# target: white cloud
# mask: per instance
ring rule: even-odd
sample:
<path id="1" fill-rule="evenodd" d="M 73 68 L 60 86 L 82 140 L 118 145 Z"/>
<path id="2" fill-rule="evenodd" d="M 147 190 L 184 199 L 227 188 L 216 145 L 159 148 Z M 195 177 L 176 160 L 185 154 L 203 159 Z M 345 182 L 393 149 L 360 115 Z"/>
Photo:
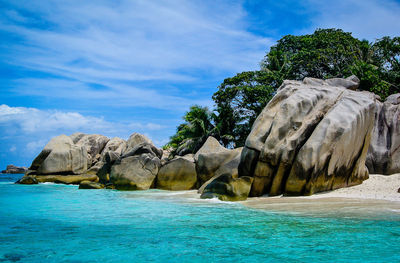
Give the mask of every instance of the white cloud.
<path id="1" fill-rule="evenodd" d="M 2 104 L 4 105 L 0 105 L 0 126 L 9 127 L 13 132 L 16 128 L 19 133 L 24 134 L 58 132 L 71 133 L 79 131 L 90 133 L 98 133 L 109 134 L 116 136 L 119 134 L 126 136 L 126 133 L 131 133 L 137 131 L 159 130 L 165 128 L 162 125 L 153 123 L 130 123 L 110 122 L 98 117 L 85 116 L 77 112 L 65 112 L 54 110 L 40 110 L 35 108 L 17 107 L 12 107 Z M 34 148 L 33 144 L 27 147 Z"/>
<path id="2" fill-rule="evenodd" d="M 315 11 L 314 15 L 310 18 L 313 25 L 308 31 L 314 30 L 316 27 L 323 28 L 340 28 L 347 32 L 352 32 L 355 37 L 367 39 L 371 41 L 386 36 L 399 36 L 400 32 L 400 4 L 398 1 L 388 0 L 348 0 L 326 1 L 310 0 L 306 2 L 305 6 Z"/>
<path id="3" fill-rule="evenodd" d="M 15 145 L 14 145 L 8 150 L 11 152 L 15 152 L 17 149 Z"/>

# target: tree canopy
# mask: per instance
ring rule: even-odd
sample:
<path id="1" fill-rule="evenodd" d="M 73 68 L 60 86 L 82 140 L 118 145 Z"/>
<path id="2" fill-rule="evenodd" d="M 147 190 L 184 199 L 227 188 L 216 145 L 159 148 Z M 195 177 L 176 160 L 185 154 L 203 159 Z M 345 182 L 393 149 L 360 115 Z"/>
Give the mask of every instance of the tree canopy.
<path id="1" fill-rule="evenodd" d="M 214 115 L 206 109 L 208 118 L 203 114 L 200 119 L 204 120 L 204 126 L 200 125 L 195 121 L 191 121 L 187 117 L 193 113 L 188 112 L 184 118 L 186 122 L 178 127 L 177 132 L 171 139 L 169 145 L 177 149 L 186 144 L 193 145 L 185 148 L 193 150 L 199 148 L 197 143 L 204 142 L 207 136 L 212 134 L 224 145 L 230 147 L 238 147 L 243 146 L 246 138 L 256 118 L 269 101 L 275 94 L 277 89 L 282 83 L 284 79 L 301 80 L 305 77 L 323 78 L 346 77 L 354 74 L 361 80 L 360 89 L 373 92 L 384 99 L 389 95 L 400 91 L 400 37 L 386 37 L 377 40 L 373 43 L 355 38 L 349 32 L 345 32 L 339 29 L 318 29 L 313 34 L 297 36 L 289 35 L 283 37 L 274 45 L 261 61 L 259 70 L 242 72 L 233 77 L 227 78 L 221 83 L 212 97 L 215 103 Z M 191 110 L 205 109 L 195 105 Z M 197 132 L 189 132 L 185 129 L 195 129 Z"/>

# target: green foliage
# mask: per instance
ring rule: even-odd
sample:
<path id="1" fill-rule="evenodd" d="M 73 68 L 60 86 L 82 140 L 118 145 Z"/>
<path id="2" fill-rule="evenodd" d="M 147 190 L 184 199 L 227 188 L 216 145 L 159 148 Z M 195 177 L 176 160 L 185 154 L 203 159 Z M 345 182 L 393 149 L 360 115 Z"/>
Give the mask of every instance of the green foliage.
<path id="1" fill-rule="evenodd" d="M 204 143 L 209 136 L 217 136 L 217 131 L 213 123 L 213 114 L 209 111 L 207 107 L 202 107 L 197 105 L 193 105 L 190 109 L 184 116 L 183 118 L 185 122 L 177 127 L 177 133 L 170 138 L 170 142 L 163 148 L 173 148 L 173 155 L 184 155 L 188 153 L 193 153 L 197 151 Z"/>
<path id="2" fill-rule="evenodd" d="M 216 125 L 220 134 L 225 134 L 219 139 L 224 145 L 234 147 L 243 145 L 248 134 L 258 114 L 273 96 L 276 88 L 279 82 L 273 74 L 265 71 L 251 71 L 240 73 L 233 77 L 225 79 L 223 83 L 218 87 L 218 91 L 212 97 L 217 106 L 215 110 L 217 114 L 215 118 Z"/>
<path id="3" fill-rule="evenodd" d="M 261 63 L 261 68 L 265 70 L 275 71 L 277 63 L 282 67 L 280 71 L 285 79 L 290 79 L 301 80 L 305 77 L 325 78 L 340 77 L 351 75 L 350 67 L 354 62 L 360 58 L 360 46 L 362 42 L 351 36 L 351 34 L 338 29 L 320 29 L 315 31 L 313 35 L 308 35 L 296 36 L 288 35 L 279 40 L 277 45 L 273 46 L 266 55 Z"/>
<path id="4" fill-rule="evenodd" d="M 297 36 L 288 35 L 277 41 L 276 45 L 272 46 L 261 62 L 261 69 L 257 71 L 243 72 L 224 80 L 212 97 L 215 103 L 215 115 L 210 113 L 206 108 L 195 106 L 184 116 L 185 123 L 180 125 L 168 145 L 180 153 L 195 152 L 209 135 L 214 135 L 224 146 L 235 147 L 243 146 L 247 137 L 256 118 L 269 101 L 274 95 L 284 79 L 301 80 L 305 77 L 311 77 L 318 78 L 347 77 L 354 74 L 361 80 L 360 88 L 377 94 L 383 99 L 392 94 L 400 91 L 400 37 L 391 38 L 385 37 L 372 43 L 366 40 L 358 40 L 349 33 L 338 29 L 318 29 L 313 34 Z"/>

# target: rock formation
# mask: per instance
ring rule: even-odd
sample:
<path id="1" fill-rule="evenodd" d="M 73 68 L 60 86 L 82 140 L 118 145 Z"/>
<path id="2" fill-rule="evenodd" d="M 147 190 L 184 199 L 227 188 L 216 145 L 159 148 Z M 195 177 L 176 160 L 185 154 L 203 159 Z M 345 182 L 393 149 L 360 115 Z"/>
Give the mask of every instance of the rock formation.
<path id="1" fill-rule="evenodd" d="M 135 136 L 135 141 L 133 142 L 128 140 L 128 150 L 112 165 L 110 175 L 110 182 L 114 185 L 116 189 L 125 190 L 146 190 L 153 186 L 155 180 L 161 165 L 162 150 L 157 148 L 149 141 L 136 140 L 139 136 Z M 136 145 L 133 143 L 139 143 Z M 130 139 L 131 141 L 132 135 Z"/>
<path id="2" fill-rule="evenodd" d="M 75 145 L 71 138 L 65 135 L 61 135 L 51 139 L 49 143 L 45 146 L 41 153 L 35 158 L 29 170 L 33 170 L 38 174 L 58 174 L 62 173 L 67 174 L 81 174 L 87 172 L 88 162 L 88 157 L 85 145 Z"/>
<path id="3" fill-rule="evenodd" d="M 193 156 L 189 154 L 183 157 L 177 157 L 165 163 L 160 169 L 158 173 L 157 178 L 156 186 L 158 189 L 171 190 L 186 190 L 195 189 L 197 184 L 197 175 L 194 161 Z"/>
<path id="4" fill-rule="evenodd" d="M 220 175 L 225 172 L 237 173 L 238 170 L 234 171 L 237 167 L 235 167 L 235 161 L 233 161 L 233 165 L 229 163 L 236 158 L 237 160 L 240 155 L 242 148 L 235 149 L 233 150 L 224 148 L 215 138 L 210 136 L 199 150 L 195 155 L 194 158 L 196 162 L 196 169 L 200 185 L 202 185 L 216 175 Z M 230 169 L 231 166 L 233 171 L 225 171 L 224 169 Z"/>
<path id="5" fill-rule="evenodd" d="M 213 198 L 215 197 L 223 201 L 239 201 L 246 200 L 249 194 L 253 180 L 253 178 L 248 176 L 244 176 L 239 178 L 234 178 L 231 174 L 222 174 L 207 185 L 205 187 L 202 194 L 201 193 L 201 198 L 205 199 L 209 198 Z"/>
<path id="6" fill-rule="evenodd" d="M 125 142 L 121 139 L 117 138 L 110 140 L 106 137 L 101 135 L 91 135 L 80 133 L 75 133 L 70 136 L 62 135 L 52 138 L 37 157 L 33 161 L 31 166 L 27 172 L 26 177 L 32 177 L 39 182 L 51 182 L 69 184 L 77 184 L 85 180 L 98 182 L 97 172 L 103 165 L 105 159 L 105 155 L 113 150 L 120 154 L 126 146 Z"/>
<path id="7" fill-rule="evenodd" d="M 23 173 L 27 172 L 28 168 L 24 167 L 20 167 L 13 165 L 7 165 L 6 170 L 1 171 L 1 173 L 6 174 L 25 174 Z"/>
<path id="8" fill-rule="evenodd" d="M 400 173 L 400 94 L 393 94 L 387 98 L 385 102 L 382 103 L 378 101 L 376 102 L 375 121 L 371 142 L 367 157 L 366 164 L 370 173 L 375 173 L 388 175 L 396 173 Z"/>
<path id="9" fill-rule="evenodd" d="M 375 97 L 372 93 L 353 91 L 357 85 L 357 80 L 353 77 L 345 79 L 322 80 L 318 79 L 306 78 L 302 81 L 284 81 L 277 93 L 260 114 L 254 124 L 243 149 L 239 169 L 239 177 L 248 176 L 255 178 L 249 196 L 274 195 L 284 194 L 293 195 L 309 195 L 318 192 L 359 184 L 368 177 L 368 171 L 365 165 L 365 161 L 374 123 Z"/>

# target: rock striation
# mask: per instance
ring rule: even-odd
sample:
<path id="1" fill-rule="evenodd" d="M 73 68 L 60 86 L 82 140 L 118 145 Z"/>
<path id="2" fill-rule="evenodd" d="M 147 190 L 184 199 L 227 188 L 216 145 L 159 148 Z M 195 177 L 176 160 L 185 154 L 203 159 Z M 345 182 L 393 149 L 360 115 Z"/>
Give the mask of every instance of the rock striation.
<path id="1" fill-rule="evenodd" d="M 359 184 L 368 177 L 368 171 L 365 165 L 365 161 L 371 138 L 372 130 L 374 126 L 374 116 L 376 100 L 372 93 L 353 91 L 357 85 L 357 79 L 353 77 L 346 79 L 322 80 L 318 79 L 306 78 L 302 81 L 284 81 L 277 93 L 257 118 L 247 139 L 241 157 L 239 168 L 239 177 L 249 176 L 254 178 L 249 196 L 258 196 L 266 194 L 271 196 L 283 194 L 292 195 L 310 195 L 314 193 Z"/>
<path id="2" fill-rule="evenodd" d="M 387 98 L 385 102 L 376 101 L 375 122 L 373 130 L 371 142 L 367 157 L 366 164 L 370 173 L 384 174 L 388 175 L 396 173 L 400 173 L 400 94 L 393 94 Z"/>

